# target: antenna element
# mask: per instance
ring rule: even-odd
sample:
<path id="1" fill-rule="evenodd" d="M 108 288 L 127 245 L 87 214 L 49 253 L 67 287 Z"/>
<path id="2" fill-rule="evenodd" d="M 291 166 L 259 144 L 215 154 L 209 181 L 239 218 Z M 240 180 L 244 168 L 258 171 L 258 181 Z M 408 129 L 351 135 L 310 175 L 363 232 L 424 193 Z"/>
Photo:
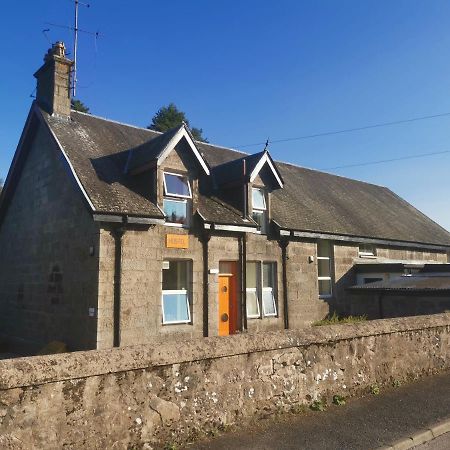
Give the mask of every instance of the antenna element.
<path id="1" fill-rule="evenodd" d="M 78 36 L 78 24 L 79 6 L 80 4 L 89 8 L 90 6 L 89 4 L 81 2 L 78 0 L 74 0 L 75 11 L 74 24 L 74 58 L 73 75 L 72 96 L 75 97 L 76 95 L 77 73 L 77 56 Z"/>

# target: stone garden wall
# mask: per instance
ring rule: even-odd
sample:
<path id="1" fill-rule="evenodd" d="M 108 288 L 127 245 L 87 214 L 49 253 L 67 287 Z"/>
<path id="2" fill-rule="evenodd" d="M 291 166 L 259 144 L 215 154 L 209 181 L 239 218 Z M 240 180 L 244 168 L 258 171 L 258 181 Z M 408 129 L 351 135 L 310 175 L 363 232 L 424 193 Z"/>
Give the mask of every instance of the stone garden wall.
<path id="1" fill-rule="evenodd" d="M 300 331 L 281 331 L 195 339 L 171 343 L 157 342 L 147 345 L 0 361 L 0 449 L 103 449 L 160 448 L 167 444 L 181 443 L 213 430 L 298 407 L 320 398 L 330 399 L 335 394 L 347 396 L 367 391 L 370 385 L 410 379 L 450 368 L 450 313 L 441 315 L 379 320 L 359 324 L 318 327 Z"/>

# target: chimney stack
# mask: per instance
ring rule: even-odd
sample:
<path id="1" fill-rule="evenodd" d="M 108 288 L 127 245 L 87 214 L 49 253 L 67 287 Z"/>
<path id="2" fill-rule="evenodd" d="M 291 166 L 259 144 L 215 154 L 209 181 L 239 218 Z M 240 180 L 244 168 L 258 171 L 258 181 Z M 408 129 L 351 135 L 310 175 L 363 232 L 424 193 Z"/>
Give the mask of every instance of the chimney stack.
<path id="1" fill-rule="evenodd" d="M 37 80 L 37 90 L 36 99 L 40 107 L 50 114 L 65 117 L 70 117 L 71 100 L 70 96 L 71 80 L 71 69 L 74 62 L 65 57 L 66 48 L 63 42 L 57 41 L 48 51 L 44 58 L 44 64 L 34 75 Z"/>

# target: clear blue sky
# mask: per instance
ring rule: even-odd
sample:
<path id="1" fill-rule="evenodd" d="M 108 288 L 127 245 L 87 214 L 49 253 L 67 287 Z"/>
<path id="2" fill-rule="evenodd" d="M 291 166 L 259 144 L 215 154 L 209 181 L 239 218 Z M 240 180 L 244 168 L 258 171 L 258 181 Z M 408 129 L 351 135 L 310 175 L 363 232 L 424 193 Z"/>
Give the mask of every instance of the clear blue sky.
<path id="1" fill-rule="evenodd" d="M 202 127 L 210 142 L 233 147 L 263 141 L 323 132 L 450 111 L 450 2 L 446 0 L 312 0 L 246 1 L 201 0 L 145 1 L 91 0 L 91 9 L 80 8 L 80 28 L 103 32 L 96 49 L 92 36 L 81 35 L 79 51 L 79 98 L 89 106 L 94 114 L 145 127 L 160 105 L 174 102 L 186 112 L 193 126 Z M 31 102 L 30 94 L 36 85 L 33 75 L 49 45 L 41 30 L 48 28 L 50 41 L 63 40 L 71 47 L 73 38 L 68 31 L 44 24 L 50 22 L 71 25 L 73 14 L 71 0 L 36 0 L 25 2 L 5 2 L 0 19 L 0 96 L 2 103 L 0 126 L 0 177 L 5 177 Z M 271 154 L 277 159 L 312 168 L 325 168 L 421 153 L 450 150 L 450 117 L 365 131 L 270 145 Z M 450 154 L 393 163 L 334 170 L 330 172 L 387 186 L 450 230 Z M 253 153 L 262 149 L 257 146 L 242 149 Z"/>

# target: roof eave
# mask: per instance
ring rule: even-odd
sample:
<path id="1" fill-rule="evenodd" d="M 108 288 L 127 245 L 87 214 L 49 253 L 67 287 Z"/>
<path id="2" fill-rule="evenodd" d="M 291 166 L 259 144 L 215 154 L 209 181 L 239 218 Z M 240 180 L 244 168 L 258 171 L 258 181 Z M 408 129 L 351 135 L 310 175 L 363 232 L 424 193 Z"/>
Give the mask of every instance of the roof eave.
<path id="1" fill-rule="evenodd" d="M 446 251 L 450 250 L 450 244 L 424 243 L 420 242 L 397 240 L 352 235 L 338 234 L 317 231 L 305 230 L 297 230 L 284 227 L 274 220 L 273 222 L 276 224 L 279 229 L 280 236 L 295 238 L 300 238 L 323 239 L 349 242 L 356 243 L 364 243 L 385 245 L 403 247 L 408 247 L 421 248 L 433 250 Z"/>

